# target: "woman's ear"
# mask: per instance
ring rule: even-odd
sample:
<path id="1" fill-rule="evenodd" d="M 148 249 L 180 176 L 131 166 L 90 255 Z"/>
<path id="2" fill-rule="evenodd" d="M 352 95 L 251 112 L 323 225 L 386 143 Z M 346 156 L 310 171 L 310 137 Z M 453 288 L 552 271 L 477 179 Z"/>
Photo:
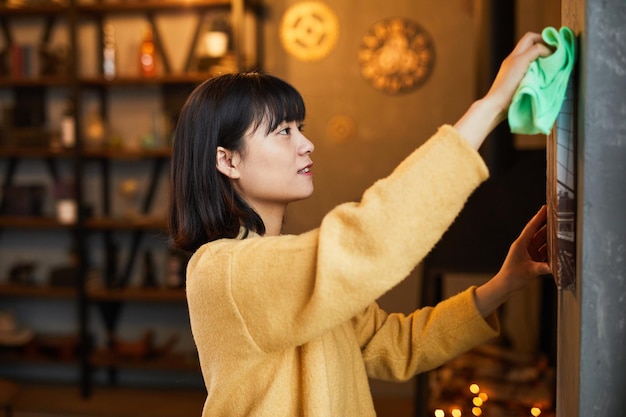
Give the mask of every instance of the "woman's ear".
<path id="1" fill-rule="evenodd" d="M 239 153 L 227 149 L 220 146 L 217 147 L 216 162 L 216 166 L 219 172 L 231 179 L 238 179 L 240 175 L 238 170 L 238 166 L 240 161 Z"/>

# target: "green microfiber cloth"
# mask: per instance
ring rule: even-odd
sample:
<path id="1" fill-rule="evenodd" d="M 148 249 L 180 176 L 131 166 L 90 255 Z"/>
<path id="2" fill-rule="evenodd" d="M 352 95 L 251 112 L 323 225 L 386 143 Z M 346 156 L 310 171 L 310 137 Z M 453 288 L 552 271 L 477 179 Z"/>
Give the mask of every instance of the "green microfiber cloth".
<path id="1" fill-rule="evenodd" d="M 552 54 L 546 57 L 540 57 L 533 61 L 515 93 L 508 111 L 508 121 L 512 133 L 527 134 L 549 134 L 551 129 L 555 122 L 564 100 L 566 88 L 576 59 L 576 39 L 572 30 L 567 27 L 563 27 L 558 31 L 552 27 L 547 27 L 542 32 L 542 37 L 546 44 L 556 49 Z"/>

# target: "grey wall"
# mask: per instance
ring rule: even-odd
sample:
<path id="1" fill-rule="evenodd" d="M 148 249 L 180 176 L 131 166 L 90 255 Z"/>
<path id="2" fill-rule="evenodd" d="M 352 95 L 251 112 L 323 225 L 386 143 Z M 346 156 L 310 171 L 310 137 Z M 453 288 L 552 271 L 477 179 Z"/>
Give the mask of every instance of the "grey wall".
<path id="1" fill-rule="evenodd" d="M 562 417 L 583 416 L 626 416 L 626 356 L 624 347 L 626 342 L 626 76 L 626 3 L 622 0 L 563 0 L 563 23 L 573 28 L 580 36 L 580 63 L 578 125 L 578 246 L 577 251 L 578 269 L 576 290 L 559 292 L 559 319 L 557 415 Z"/>

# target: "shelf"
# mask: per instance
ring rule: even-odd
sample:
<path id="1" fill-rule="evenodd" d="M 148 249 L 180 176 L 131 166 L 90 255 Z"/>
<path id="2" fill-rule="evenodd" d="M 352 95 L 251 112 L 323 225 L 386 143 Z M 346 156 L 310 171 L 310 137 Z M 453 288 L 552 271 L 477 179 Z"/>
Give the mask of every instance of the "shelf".
<path id="1" fill-rule="evenodd" d="M 100 350 L 91 355 L 91 361 L 92 365 L 100 367 L 111 367 L 132 369 L 155 370 L 186 371 L 196 372 L 200 369 L 198 360 L 196 355 L 192 353 L 171 353 L 155 357 L 137 358 L 122 357 L 111 353 L 105 350 Z"/>
<path id="2" fill-rule="evenodd" d="M 13 7 L 4 5 L 0 7 L 0 17 L 8 16 L 31 15 L 35 16 L 48 15 L 61 15 L 67 13 L 67 6 L 50 1 L 49 3 L 35 6 L 23 6 Z"/>
<path id="3" fill-rule="evenodd" d="M 94 230 L 166 230 L 167 225 L 164 219 L 160 217 L 141 217 L 139 216 L 135 218 L 119 218 L 101 217 L 89 218 L 85 220 L 85 225 L 87 229 Z"/>
<path id="4" fill-rule="evenodd" d="M 26 158 L 71 158 L 75 155 L 73 149 L 68 149 L 45 147 L 32 147 L 10 146 L 0 146 L 0 157 L 7 158 L 13 157 Z"/>
<path id="5" fill-rule="evenodd" d="M 171 155 L 171 147 L 156 147 L 154 148 L 86 148 L 77 154 L 83 157 L 89 159 L 126 159 L 169 158 Z M 0 157 L 5 158 L 17 157 L 18 158 L 72 158 L 77 156 L 76 149 L 44 147 L 1 146 L 0 146 Z"/>
<path id="6" fill-rule="evenodd" d="M 42 364 L 57 365 L 61 364 L 68 365 L 77 365 L 79 362 L 78 357 L 68 358 L 52 357 L 40 353 L 34 354 L 27 354 L 17 351 L 10 351 L 6 348 L 0 349 L 0 362 L 12 364 L 23 363 Z"/>
<path id="7" fill-rule="evenodd" d="M 33 286 L 14 284 L 0 284 L 0 296 L 35 298 L 75 298 L 77 294 L 76 288 L 71 287 L 54 287 L 47 285 L 31 285 Z"/>
<path id="8" fill-rule="evenodd" d="M 198 84 L 215 75 L 215 74 L 208 72 L 201 73 L 193 72 L 191 73 L 165 74 L 152 77 L 128 76 L 122 76 L 109 80 L 102 77 L 98 77 L 82 78 L 79 82 L 86 87 L 121 87 L 140 86 L 153 85 L 157 86 L 162 85 L 167 85 L 188 84 L 193 85 Z"/>
<path id="9" fill-rule="evenodd" d="M 66 229 L 72 227 L 69 225 L 59 223 L 57 219 L 53 217 L 16 216 L 0 215 L 0 227 L 8 229 Z"/>
<path id="10" fill-rule="evenodd" d="M 98 217 L 85 219 L 85 228 L 93 230 L 165 230 L 167 226 L 165 220 L 160 217 L 115 218 Z M 50 217 L 44 217 L 12 216 L 0 215 L 0 228 L 13 229 L 69 229 L 75 226 L 75 224 L 61 224 L 56 218 Z"/>
<path id="11" fill-rule="evenodd" d="M 78 12 L 88 14 L 90 13 L 95 14 L 107 13 L 107 14 L 154 11 L 165 11 L 172 12 L 182 10 L 192 10 L 202 8 L 227 7 L 231 7 L 231 1 L 227 0 L 187 0 L 183 1 L 177 0 L 145 0 L 141 1 L 129 1 L 104 4 L 100 3 L 84 4 L 79 4 L 76 8 Z M 64 15 L 70 7 L 50 1 L 49 3 L 35 6 L 22 6 L 18 7 L 0 6 L 0 17 L 5 16 L 13 16 L 26 15 L 40 16 L 44 14 Z M 248 1 L 246 3 L 252 6 L 258 5 L 258 1 Z"/>
<path id="12" fill-rule="evenodd" d="M 85 219 L 85 228 L 93 230 L 165 230 L 167 226 L 165 220 L 160 217 L 115 218 L 98 217 Z M 52 217 L 42 217 L 12 216 L 0 215 L 0 228 L 11 229 L 71 229 L 76 224 L 65 224 L 59 223 L 57 219 Z"/>
<path id="13" fill-rule="evenodd" d="M 99 14 L 104 13 L 109 14 L 134 12 L 139 13 L 162 11 L 166 11 L 170 12 L 191 10 L 203 8 L 225 7 L 229 8 L 231 4 L 231 0 L 187 0 L 183 1 L 177 0 L 145 0 L 141 1 L 129 1 L 105 4 L 100 3 L 84 4 L 78 5 L 77 10 L 81 13 L 88 13 Z"/>
<path id="14" fill-rule="evenodd" d="M 49 76 L 27 77 L 4 76 L 0 76 L 0 87 L 69 87 L 70 81 L 67 77 L 61 76 Z"/>
<path id="15" fill-rule="evenodd" d="M 142 288 L 130 287 L 119 289 L 108 289 L 104 288 L 98 289 L 90 289 L 87 296 L 94 301 L 151 301 L 162 302 L 164 301 L 173 302 L 186 301 L 185 289 L 150 288 Z"/>
<path id="16" fill-rule="evenodd" d="M 87 148 L 80 154 L 86 158 L 97 159 L 136 159 L 159 158 L 169 158 L 171 155 L 171 147 L 159 147 L 157 148 L 138 148 L 134 149 L 130 148 Z"/>

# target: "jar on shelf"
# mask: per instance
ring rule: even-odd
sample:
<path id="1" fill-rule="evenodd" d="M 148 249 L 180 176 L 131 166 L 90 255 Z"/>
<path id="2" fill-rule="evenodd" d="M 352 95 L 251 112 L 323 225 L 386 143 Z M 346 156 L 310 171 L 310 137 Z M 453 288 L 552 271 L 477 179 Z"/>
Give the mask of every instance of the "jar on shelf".
<path id="1" fill-rule="evenodd" d="M 156 46 L 154 41 L 152 29 L 148 26 L 144 30 L 143 38 L 140 44 L 139 59 L 139 65 L 140 75 L 143 77 L 152 77 L 156 75 Z"/>
<path id="2" fill-rule="evenodd" d="M 60 137 L 61 145 L 66 148 L 70 148 L 74 147 L 76 140 L 75 123 L 74 106 L 71 99 L 66 102 L 65 110 L 64 109 L 60 125 Z"/>
<path id="3" fill-rule="evenodd" d="M 115 29 L 113 25 L 109 23 L 104 26 L 103 31 L 103 67 L 102 69 L 104 78 L 109 80 L 115 78 L 117 70 L 117 64 L 116 60 L 117 56 L 117 50 L 115 36 Z"/>

